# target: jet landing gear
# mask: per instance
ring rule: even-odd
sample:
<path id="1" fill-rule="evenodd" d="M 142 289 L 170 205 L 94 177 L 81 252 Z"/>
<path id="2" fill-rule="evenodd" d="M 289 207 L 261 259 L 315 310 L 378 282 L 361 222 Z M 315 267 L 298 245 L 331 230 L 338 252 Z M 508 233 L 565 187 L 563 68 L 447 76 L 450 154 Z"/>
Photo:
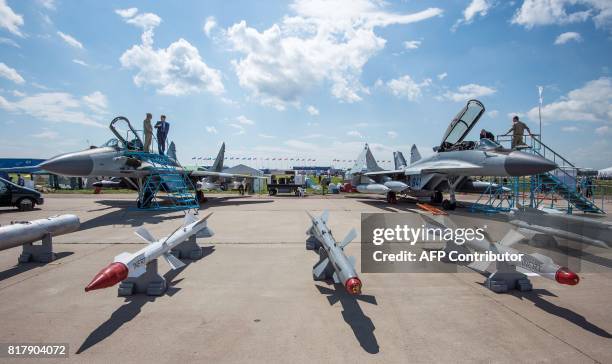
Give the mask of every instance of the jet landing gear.
<path id="1" fill-rule="evenodd" d="M 434 203 L 439 204 L 443 202 L 443 195 L 441 191 L 435 191 L 433 195 L 431 197 L 431 203 Z"/>
<path id="2" fill-rule="evenodd" d="M 455 210 L 456 208 L 456 202 L 452 202 L 451 204 L 451 201 L 447 199 L 444 199 L 442 202 L 442 208 L 445 210 Z"/>
<path id="3" fill-rule="evenodd" d="M 464 179 L 455 177 L 456 178 L 448 178 L 449 190 L 449 195 L 450 199 L 442 201 L 442 206 L 444 210 L 455 210 L 456 206 L 456 202 L 455 191 L 457 187 L 462 181 Z"/>
<path id="4" fill-rule="evenodd" d="M 391 204 L 397 204 L 397 195 L 395 192 L 391 191 L 387 193 L 386 198 L 387 202 Z"/>

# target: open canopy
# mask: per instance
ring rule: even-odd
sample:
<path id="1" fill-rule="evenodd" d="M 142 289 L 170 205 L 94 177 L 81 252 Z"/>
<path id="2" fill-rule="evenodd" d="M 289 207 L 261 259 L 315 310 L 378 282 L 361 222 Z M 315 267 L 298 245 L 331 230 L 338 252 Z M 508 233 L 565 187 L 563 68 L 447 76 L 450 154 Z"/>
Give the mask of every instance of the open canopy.
<path id="1" fill-rule="evenodd" d="M 441 144 L 437 150 L 442 151 L 450 149 L 457 144 L 461 143 L 476 124 L 486 109 L 481 102 L 477 100 L 470 100 L 467 104 L 457 115 L 452 121 L 445 133 Z"/>

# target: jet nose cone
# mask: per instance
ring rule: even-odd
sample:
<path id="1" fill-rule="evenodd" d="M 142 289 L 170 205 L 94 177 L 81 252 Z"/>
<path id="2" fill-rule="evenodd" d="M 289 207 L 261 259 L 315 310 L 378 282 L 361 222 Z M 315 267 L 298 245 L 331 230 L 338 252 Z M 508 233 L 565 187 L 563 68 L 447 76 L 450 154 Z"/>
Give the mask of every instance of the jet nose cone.
<path id="1" fill-rule="evenodd" d="M 534 175 L 547 172 L 557 168 L 557 165 L 553 162 L 540 156 L 517 151 L 513 151 L 507 157 L 504 165 L 505 169 L 509 175 L 514 176 Z"/>
<path id="2" fill-rule="evenodd" d="M 93 160 L 87 155 L 69 154 L 52 158 L 40 164 L 43 169 L 52 173 L 60 175 L 71 176 L 77 177 L 82 176 L 89 176 L 93 169 Z"/>

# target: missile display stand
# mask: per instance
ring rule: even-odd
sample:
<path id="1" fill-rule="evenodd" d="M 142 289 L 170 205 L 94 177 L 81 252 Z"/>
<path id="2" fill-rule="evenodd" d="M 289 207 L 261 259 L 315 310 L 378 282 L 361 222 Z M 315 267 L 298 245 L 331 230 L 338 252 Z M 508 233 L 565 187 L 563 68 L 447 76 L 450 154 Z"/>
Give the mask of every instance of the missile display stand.
<path id="1" fill-rule="evenodd" d="M 197 243 L 196 236 L 194 235 L 184 242 L 180 244 L 171 250 L 171 253 L 175 256 L 180 259 L 198 260 L 203 257 L 203 252 L 202 248 Z"/>
<path id="2" fill-rule="evenodd" d="M 161 296 L 167 291 L 167 283 L 165 278 L 158 274 L 158 264 L 157 259 L 151 261 L 147 264 L 145 273 L 135 278 L 129 277 L 121 282 L 118 288 L 118 297 L 125 297 L 143 293 L 149 296 Z"/>
<path id="3" fill-rule="evenodd" d="M 502 262 L 497 262 L 496 265 L 497 270 L 488 277 L 485 281 L 485 286 L 495 293 L 506 293 L 510 290 L 516 289 L 517 290 L 523 292 L 532 290 L 532 285 L 526 274 L 517 271 L 515 267 Z"/>
<path id="4" fill-rule="evenodd" d="M 22 245 L 23 249 L 18 259 L 18 263 L 36 262 L 37 263 L 47 263 L 52 262 L 55 258 L 55 254 L 52 247 L 52 237 L 50 233 L 48 233 L 43 236 L 41 244 L 27 243 Z"/>

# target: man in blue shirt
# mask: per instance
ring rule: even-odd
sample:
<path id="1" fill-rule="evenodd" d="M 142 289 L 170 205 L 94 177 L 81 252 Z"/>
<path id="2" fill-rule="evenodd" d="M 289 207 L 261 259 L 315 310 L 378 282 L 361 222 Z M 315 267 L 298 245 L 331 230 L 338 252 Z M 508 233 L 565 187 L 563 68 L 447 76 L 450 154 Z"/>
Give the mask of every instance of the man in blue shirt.
<path id="1" fill-rule="evenodd" d="M 166 116 L 161 114 L 161 120 L 156 123 L 155 127 L 157 130 L 157 135 L 158 149 L 160 154 L 164 156 L 166 145 L 166 141 L 170 126 L 168 122 L 166 122 Z"/>

